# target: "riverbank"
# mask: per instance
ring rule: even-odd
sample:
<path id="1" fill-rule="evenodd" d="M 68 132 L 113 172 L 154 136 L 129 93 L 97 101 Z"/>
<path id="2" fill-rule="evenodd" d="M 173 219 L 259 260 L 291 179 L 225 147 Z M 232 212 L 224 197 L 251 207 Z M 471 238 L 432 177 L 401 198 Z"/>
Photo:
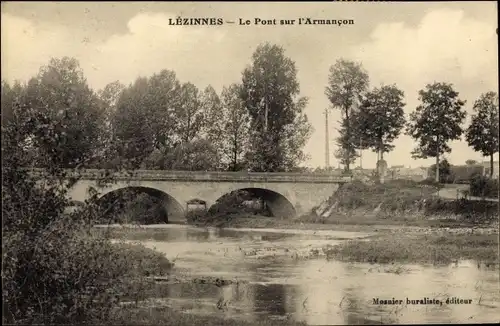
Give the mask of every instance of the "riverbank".
<path id="1" fill-rule="evenodd" d="M 232 319 L 226 319 L 222 316 L 207 316 L 190 314 L 177 311 L 167 307 L 138 308 L 126 307 L 118 309 L 115 313 L 113 324 L 141 326 L 146 325 L 182 326 L 272 326 L 276 325 L 304 326 L 308 324 L 292 321 L 275 320 L 273 319 L 249 322 L 248 321 Z"/>
<path id="2" fill-rule="evenodd" d="M 460 234 L 444 231 L 418 234 L 409 232 L 396 234 L 387 234 L 374 238 L 369 241 L 351 240 L 335 246 L 330 246 L 324 249 L 327 258 L 343 261 L 377 263 L 386 264 L 390 263 L 411 264 L 423 264 L 444 265 L 463 260 L 475 260 L 479 265 L 483 264 L 487 266 L 498 264 L 498 232 L 491 229 L 489 233 L 470 234 L 464 233 Z"/>
<path id="3" fill-rule="evenodd" d="M 217 214 L 191 214 L 187 220 L 189 224 L 201 227 L 209 226 L 222 228 L 233 227 L 256 228 L 333 229 L 350 229 L 354 230 L 377 227 L 384 228 L 388 226 L 407 227 L 452 227 L 456 228 L 493 227 L 498 226 L 498 202 L 443 198 L 439 193 L 447 188 L 443 185 L 430 185 L 407 180 L 394 180 L 382 185 L 378 184 L 369 185 L 359 182 L 355 182 L 345 185 L 336 192 L 325 202 L 311 211 L 298 217 L 292 218 L 272 218 L 250 214 L 224 213 L 225 209 L 229 212 L 235 212 L 235 207 L 221 207 Z"/>

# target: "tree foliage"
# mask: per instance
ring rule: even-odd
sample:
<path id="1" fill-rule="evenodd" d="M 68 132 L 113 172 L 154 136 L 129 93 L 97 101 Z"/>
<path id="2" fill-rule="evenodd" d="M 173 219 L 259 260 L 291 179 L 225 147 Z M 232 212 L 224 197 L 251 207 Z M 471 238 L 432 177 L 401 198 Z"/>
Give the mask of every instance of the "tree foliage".
<path id="1" fill-rule="evenodd" d="M 228 87 L 224 87 L 222 92 L 223 122 L 222 128 L 224 141 L 222 145 L 222 161 L 228 170 L 233 171 L 237 171 L 241 169 L 245 166 L 244 158 L 249 146 L 250 119 L 248 111 L 240 97 L 241 89 L 241 85 L 233 84 Z"/>
<path id="2" fill-rule="evenodd" d="M 105 116 L 96 94 L 88 85 L 79 64 L 75 59 L 65 57 L 61 59 L 51 59 L 47 66 L 42 66 L 37 76 L 33 78 L 25 85 L 17 84 L 11 87 L 3 82 L 2 91 L 7 97 L 2 104 L 2 112 L 5 106 L 7 119 L 12 116 L 13 106 L 24 112 L 24 117 L 19 118 L 30 126 L 23 136 L 26 147 L 25 149 L 34 153 L 32 164 L 41 167 L 48 167 L 54 165 L 68 167 L 79 167 L 86 166 L 96 159 L 104 130 Z"/>
<path id="3" fill-rule="evenodd" d="M 282 47 L 267 43 L 257 47 L 252 57 L 252 64 L 244 70 L 242 79 L 241 98 L 249 114 L 251 121 L 250 147 L 247 156 L 249 168 L 254 171 L 285 171 L 289 169 L 290 162 L 299 160 L 303 158 L 302 149 L 294 143 L 303 143 L 311 127 L 302 111 L 307 99 L 297 99 L 299 92 L 299 86 L 296 75 L 297 71 L 294 62 L 286 56 Z M 303 123 L 297 131 L 299 121 Z"/>
<path id="4" fill-rule="evenodd" d="M 383 153 L 390 152 L 394 147 L 391 143 L 398 137 L 405 124 L 404 109 L 405 104 L 403 101 L 404 97 L 404 93 L 394 85 L 387 85 L 374 89 L 365 95 L 359 108 L 353 114 L 354 127 L 356 136 L 361 140 L 358 146 L 364 149 L 370 148 L 379 153 L 381 159 L 383 159 Z"/>
<path id="5" fill-rule="evenodd" d="M 128 247 L 118 248 L 105 236 L 99 236 L 92 232 L 92 224 L 99 218 L 99 210 L 93 197 L 80 209 L 72 213 L 66 211 L 71 202 L 65 197 L 73 182 L 62 182 L 69 179 L 63 169 L 73 165 L 73 172 L 78 173 L 76 163 L 85 164 L 94 148 L 88 142 L 93 141 L 97 125 L 91 124 L 99 117 L 94 95 L 85 85 L 83 75 L 77 73 L 76 60 L 55 60 L 26 86 L 16 85 L 12 88 L 3 82 L 2 91 L 2 110 L 8 109 L 8 119 L 2 121 L 2 252 L 3 324 L 50 324 L 111 323 L 113 312 L 127 295 L 134 300 L 144 299 L 144 291 L 149 283 L 143 278 L 153 270 L 145 270 L 146 263 L 156 267 L 154 273 L 165 272 L 171 265 L 165 257 L 141 247 L 135 251 Z M 27 149 L 39 147 L 44 160 L 39 162 L 52 163 L 46 167 L 47 175 L 42 179 L 33 176 L 24 167 L 31 158 Z M 65 147 L 69 144 L 81 147 L 83 155 L 78 155 Z M 77 131 L 90 133 L 70 140 L 65 138 L 65 134 L 71 135 Z"/>
<path id="6" fill-rule="evenodd" d="M 359 156 L 354 145 L 358 142 L 354 139 L 357 136 L 352 132 L 347 134 L 347 124 L 348 124 L 346 119 L 342 119 L 340 122 L 341 128 L 338 130 L 339 134 L 335 141 L 336 141 L 337 148 L 334 153 L 335 157 L 344 168 L 345 172 L 349 173 L 350 169 L 349 166 L 354 163 Z"/>
<path id="7" fill-rule="evenodd" d="M 420 158 L 435 157 L 438 165 L 440 155 L 451 152 L 447 142 L 460 139 L 463 132 L 461 125 L 466 117 L 466 113 L 463 108 L 465 102 L 459 99 L 459 93 L 454 90 L 451 84 L 437 82 L 432 84 L 428 84 L 425 89 L 419 91 L 419 99 L 421 103 L 411 115 L 407 127 L 407 134 L 417 141 L 418 145 L 412 152 L 413 157 Z M 436 174 L 436 181 L 439 181 L 439 167 Z"/>
<path id="8" fill-rule="evenodd" d="M 223 151 L 225 140 L 225 127 L 224 125 L 225 121 L 223 104 L 218 94 L 212 86 L 207 86 L 201 96 L 202 110 L 204 118 L 203 125 L 203 136 L 212 146 L 216 153 L 216 158 L 217 162 L 216 167 L 217 170 L 223 169 Z"/>
<path id="9" fill-rule="evenodd" d="M 494 92 L 488 92 L 481 95 L 478 100 L 476 100 L 473 107 L 474 113 L 471 118 L 471 123 L 466 132 L 466 139 L 468 143 L 474 150 L 479 152 L 486 156 L 490 156 L 490 176 L 493 176 L 494 164 L 493 155 L 499 151 L 499 118 L 498 95 Z"/>
<path id="10" fill-rule="evenodd" d="M 329 100 L 333 108 L 339 109 L 342 114 L 342 127 L 339 138 L 336 142 L 343 148 L 336 153 L 347 155 L 342 161 L 348 172 L 350 168 L 350 165 L 356 157 L 351 155 L 355 151 L 356 145 L 356 138 L 353 134 L 352 121 L 352 112 L 360 103 L 363 95 L 367 90 L 369 83 L 369 76 L 363 68 L 361 64 L 343 59 L 338 59 L 334 65 L 330 67 L 328 80 L 328 84 L 326 88 L 325 93 Z"/>
<path id="11" fill-rule="evenodd" d="M 439 183 L 453 183 L 454 179 L 454 175 L 450 164 L 447 159 L 444 159 L 439 162 Z M 435 178 L 437 169 L 436 168 L 436 164 L 432 164 L 429 171 L 429 176 Z"/>

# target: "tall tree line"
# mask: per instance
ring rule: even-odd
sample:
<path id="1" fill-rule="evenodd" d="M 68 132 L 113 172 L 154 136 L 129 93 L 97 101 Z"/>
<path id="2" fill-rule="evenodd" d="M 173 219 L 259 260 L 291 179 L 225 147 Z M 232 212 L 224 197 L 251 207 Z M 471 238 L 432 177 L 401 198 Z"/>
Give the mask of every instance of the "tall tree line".
<path id="1" fill-rule="evenodd" d="M 97 91 L 90 88 L 77 61 L 71 58 L 53 59 L 25 84 L 2 82 L 2 128 L 12 119 L 22 119 L 23 129 L 16 138 L 26 155 L 23 164 L 40 167 L 62 166 L 67 167 L 171 169 L 175 170 L 286 171 L 299 171 L 299 166 L 307 157 L 302 149 L 313 130 L 304 112 L 308 98 L 299 97 L 300 91 L 295 63 L 287 57 L 282 47 L 267 43 L 257 47 L 248 66 L 243 70 L 241 82 L 224 87 L 220 95 L 210 85 L 201 90 L 189 82 L 181 82 L 173 71 L 165 69 L 149 77 L 140 77 L 127 87 L 116 80 Z M 492 175 L 494 154 L 498 152 L 498 93 L 486 92 L 475 101 L 470 125 L 464 129 L 465 104 L 452 84 L 441 82 L 428 83 L 419 93 L 420 104 L 406 118 L 404 112 L 404 93 L 394 84 L 370 88 L 368 75 L 361 63 L 340 59 L 330 68 L 326 93 L 332 108 L 341 110 L 337 155 L 347 172 L 361 150 L 370 149 L 377 152 L 380 160 L 394 148 L 393 142 L 403 131 L 418 143 L 411 155 L 415 158 L 435 157 L 438 168 L 440 158 L 451 151 L 448 143 L 464 136 L 470 146 L 490 159 Z"/>
<path id="2" fill-rule="evenodd" d="M 430 83 L 418 92 L 420 104 L 406 117 L 404 111 L 404 93 L 395 85 L 384 85 L 370 89 L 368 74 L 360 63 L 339 58 L 330 68 L 325 94 L 331 103 L 331 109 L 341 110 L 341 119 L 339 123 L 337 142 L 338 148 L 335 155 L 348 173 L 358 155 L 358 150 L 371 149 L 378 153 L 379 160 L 383 162 L 383 154 L 394 150 L 393 141 L 403 132 L 413 138 L 417 144 L 411 154 L 413 158 L 436 158 L 436 181 L 439 181 L 439 172 L 440 158 L 451 151 L 448 142 L 460 139 L 465 134 L 465 139 L 474 150 L 490 157 L 490 176 L 493 175 L 494 163 L 493 155 L 499 151 L 499 142 L 498 127 L 499 123 L 498 108 L 498 94 L 494 92 L 484 92 L 474 104 L 471 122 L 467 129 L 463 126 L 466 116 L 465 108 L 466 102 L 460 99 L 459 94 L 450 83 L 438 82 Z"/>
<path id="3" fill-rule="evenodd" d="M 297 97 L 299 93 L 295 63 L 285 56 L 283 48 L 276 45 L 262 44 L 254 51 L 251 64 L 244 70 L 241 83 L 226 86 L 219 95 L 211 85 L 202 90 L 189 82 L 181 82 L 173 71 L 165 69 L 149 77 L 140 77 L 127 86 L 115 81 L 96 91 L 90 88 L 77 61 L 71 58 L 53 59 L 34 77 L 27 83 L 10 85 L 2 81 L 2 127 L 11 118 L 20 116 L 12 114 L 15 110 L 23 111 L 28 132 L 20 132 L 19 139 L 29 158 L 22 164 L 39 167 L 61 166 L 66 167 L 171 169 L 175 170 L 288 171 L 295 169 L 306 157 L 302 149 L 312 130 L 304 111 L 308 99 Z"/>

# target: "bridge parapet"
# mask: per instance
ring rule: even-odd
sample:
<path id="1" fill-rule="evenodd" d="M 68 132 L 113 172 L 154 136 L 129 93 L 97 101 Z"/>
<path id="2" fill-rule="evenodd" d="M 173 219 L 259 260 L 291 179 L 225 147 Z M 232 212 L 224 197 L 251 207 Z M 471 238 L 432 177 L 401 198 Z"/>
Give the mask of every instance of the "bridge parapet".
<path id="1" fill-rule="evenodd" d="M 165 181 L 194 181 L 205 182 L 209 181 L 214 182 L 272 182 L 309 183 L 337 183 L 341 184 L 350 182 L 352 178 L 338 175 L 306 173 L 270 172 L 236 172 L 192 171 L 145 170 L 136 170 L 129 172 L 113 172 L 105 170 L 93 169 L 82 169 L 75 172 L 74 170 L 67 170 L 67 177 L 77 177 L 88 180 L 95 180 L 112 175 L 114 180 Z M 42 177 L 45 173 L 45 169 L 30 169 L 31 174 Z"/>

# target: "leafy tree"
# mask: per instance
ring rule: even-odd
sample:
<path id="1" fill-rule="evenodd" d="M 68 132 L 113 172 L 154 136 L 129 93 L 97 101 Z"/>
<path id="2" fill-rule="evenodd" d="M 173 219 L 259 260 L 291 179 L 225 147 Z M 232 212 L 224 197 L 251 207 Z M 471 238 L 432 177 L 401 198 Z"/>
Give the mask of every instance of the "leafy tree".
<path id="1" fill-rule="evenodd" d="M 465 102 L 459 99 L 459 93 L 454 90 L 451 84 L 435 82 L 427 85 L 425 89 L 419 91 L 419 99 L 421 103 L 411 115 L 407 127 L 407 134 L 418 142 L 417 148 L 412 151 L 412 157 L 419 158 L 435 157 L 437 169 L 435 177 L 436 182 L 439 182 L 439 159 L 442 154 L 451 152 L 450 148 L 447 144 L 448 141 L 460 139 L 463 132 L 461 125 L 466 117 L 466 113 L 463 109 Z"/>
<path id="2" fill-rule="evenodd" d="M 173 149 L 180 141 L 180 137 L 177 132 L 180 127 L 179 115 L 181 96 L 181 86 L 173 71 L 163 70 L 149 78 L 139 78 L 131 85 L 122 91 L 117 101 L 116 108 L 112 121 L 114 153 L 132 167 L 138 167 L 144 159 L 156 150 L 163 152 Z"/>
<path id="3" fill-rule="evenodd" d="M 203 171 L 212 171 L 216 169 L 218 164 L 218 159 L 217 152 L 211 143 L 204 139 L 195 139 L 188 143 L 182 143 L 176 146 L 173 151 L 169 152 L 166 156 L 164 162 L 165 169 L 174 170 Z"/>
<path id="4" fill-rule="evenodd" d="M 224 114 L 222 102 L 218 95 L 212 86 L 208 86 L 204 91 L 201 98 L 204 116 L 204 130 L 205 138 L 210 142 L 217 153 L 217 169 L 222 169 L 222 163 L 224 142 L 225 142 Z"/>
<path id="5" fill-rule="evenodd" d="M 119 97 L 121 93 L 126 87 L 118 81 L 114 81 L 106 85 L 103 89 L 98 91 L 98 95 L 103 104 L 109 111 L 113 112 L 116 107 L 117 102 Z"/>
<path id="6" fill-rule="evenodd" d="M 287 155 L 284 156 L 284 160 L 282 163 L 286 171 L 294 171 L 299 168 L 299 164 L 307 160 L 310 157 L 304 153 L 302 149 L 304 148 L 314 129 L 310 123 L 307 116 L 303 113 L 305 108 L 307 105 L 307 98 L 301 98 L 296 105 L 296 109 L 297 113 L 293 122 L 285 127 L 283 131 L 284 139 L 283 143 Z"/>
<path id="7" fill-rule="evenodd" d="M 108 84 L 102 89 L 97 92 L 98 98 L 103 111 L 105 121 L 101 127 L 103 128 L 100 133 L 100 137 L 99 142 L 101 146 L 99 153 L 97 153 L 97 158 L 92 167 L 97 168 L 105 168 L 110 167 L 110 161 L 114 159 L 113 144 L 113 137 L 114 133 L 112 129 L 113 127 L 113 118 L 116 113 L 116 106 L 119 98 L 125 86 L 118 81 L 113 82 Z"/>
<path id="8" fill-rule="evenodd" d="M 252 65 L 246 68 L 243 73 L 241 93 L 241 98 L 249 113 L 251 121 L 251 144 L 247 156 L 250 169 L 256 171 L 283 171 L 289 169 L 291 164 L 295 164 L 299 160 L 303 158 L 301 144 L 310 127 L 302 111 L 307 99 L 296 99 L 299 93 L 299 86 L 296 76 L 297 72 L 294 61 L 286 57 L 282 47 L 267 43 L 257 47 L 252 57 Z M 301 122 L 301 130 L 297 130 Z"/>
<path id="9" fill-rule="evenodd" d="M 9 108 L 9 118 L 2 122 L 2 256 L 3 324 L 112 324 L 113 313 L 125 299 L 142 300 L 148 283 L 144 278 L 148 272 L 166 271 L 163 264 L 158 271 L 145 270 L 153 260 L 146 258 L 147 248 L 133 246 L 139 250 L 133 251 L 130 247 L 118 247 L 105 236 L 97 235 L 91 225 L 99 218 L 99 211 L 93 198 L 86 202 L 83 208 L 71 213 L 65 211 L 70 202 L 65 198 L 71 184 L 61 182 L 66 179 L 62 164 L 50 164 L 46 170 L 48 174 L 41 183 L 23 167 L 30 158 L 26 156 L 26 135 L 39 138 L 37 142 L 46 145 L 44 156 L 47 162 L 61 163 L 59 156 L 65 150 L 50 146 L 64 146 L 60 138 L 62 133 L 81 126 L 60 123 L 74 120 L 54 119 L 50 105 L 41 110 L 31 108 L 28 102 L 23 105 L 17 100 L 2 103 L 2 109 Z M 66 82 L 51 89 L 62 94 L 53 93 L 39 99 L 57 107 L 57 99 L 64 99 L 68 93 L 82 95 L 64 88 Z M 30 92 L 45 94 L 44 84 L 32 80 Z M 156 254 L 155 262 L 168 262 L 161 254 Z M 10 92 L 6 84 L 2 95 Z M 76 102 L 86 104 L 84 100 L 77 97 Z M 54 83 L 61 80 L 60 76 L 56 76 Z"/>
<path id="10" fill-rule="evenodd" d="M 454 178 L 454 176 L 450 165 L 447 159 L 444 159 L 440 161 L 439 166 L 439 183 L 452 183 Z M 434 177 L 435 178 L 437 170 L 436 168 L 436 164 L 432 164 L 430 168 L 430 177 Z"/>
<path id="11" fill-rule="evenodd" d="M 178 124 L 177 128 L 177 132 L 181 142 L 184 143 L 189 143 L 198 137 L 203 127 L 204 117 L 201 100 L 199 95 L 199 91 L 195 85 L 191 83 L 185 83 L 181 86 L 180 93 L 180 104 L 176 112 L 176 116 Z"/>
<path id="12" fill-rule="evenodd" d="M 345 125 L 347 120 L 343 119 L 341 122 L 342 127 L 339 131 L 340 136 L 336 140 L 337 149 L 334 153 L 334 155 L 344 167 L 345 172 L 349 173 L 349 166 L 354 163 L 359 155 L 356 151 L 355 147 L 350 145 L 354 144 L 353 136 L 353 132 L 349 135 L 351 139 L 349 139 L 347 134 Z"/>
<path id="13" fill-rule="evenodd" d="M 379 153 L 380 160 L 383 159 L 383 154 L 392 150 L 394 146 L 390 144 L 398 137 L 405 124 L 404 111 L 403 109 L 405 104 L 403 101 L 404 93 L 394 85 L 388 85 L 376 88 L 366 94 L 359 109 L 353 113 L 353 118 L 357 136 L 363 141 L 358 145 L 363 148 L 370 148 Z"/>
<path id="14" fill-rule="evenodd" d="M 237 171 L 244 167 L 244 156 L 248 148 L 250 120 L 248 111 L 245 107 L 243 102 L 240 97 L 241 85 L 233 84 L 228 87 L 224 87 L 221 95 L 222 99 L 223 115 L 223 134 L 224 142 L 222 148 L 223 157 L 222 160 L 230 171 Z"/>
<path id="15" fill-rule="evenodd" d="M 88 85 L 77 60 L 72 58 L 65 57 L 61 59 L 51 59 L 48 65 L 41 67 L 40 72 L 24 86 L 17 85 L 12 89 L 17 94 L 16 107 L 25 112 L 26 122 L 33 127 L 24 136 L 25 140 L 29 141 L 31 149 L 37 153 L 33 163 L 40 167 L 58 166 L 67 167 L 79 167 L 86 166 L 96 158 L 99 151 L 105 117 L 97 96 Z"/>
<path id="16" fill-rule="evenodd" d="M 135 82 L 124 90 L 117 101 L 116 111 L 113 117 L 113 142 L 115 155 L 120 158 L 122 162 L 128 165 L 132 168 L 137 168 L 145 157 L 149 156 L 154 151 L 155 137 L 153 126 L 151 122 L 153 118 L 147 113 L 147 101 L 149 88 L 147 78 L 138 78 Z"/>
<path id="17" fill-rule="evenodd" d="M 466 132 L 466 138 L 469 145 L 476 151 L 481 152 L 485 156 L 490 156 L 490 177 L 493 177 L 494 165 L 494 154 L 499 151 L 499 118 L 498 95 L 494 92 L 488 92 L 481 95 L 479 99 L 475 101 L 473 109 L 475 114 L 472 115 L 471 123 Z"/>
<path id="18" fill-rule="evenodd" d="M 476 165 L 478 162 L 475 160 L 470 159 L 465 161 L 466 165 Z"/>
<path id="19" fill-rule="evenodd" d="M 169 149 L 176 146 L 180 141 L 179 131 L 180 127 L 179 115 L 179 109 L 181 108 L 182 94 L 182 87 L 174 72 L 169 70 L 163 70 L 149 78 L 148 85 L 147 100 L 143 109 L 147 112 L 147 122 L 153 136 L 153 147 L 159 149 Z"/>
<path id="20" fill-rule="evenodd" d="M 361 101 L 361 97 L 367 90 L 369 83 L 369 76 L 363 68 L 361 64 L 343 59 L 339 59 L 334 65 L 330 67 L 328 85 L 325 92 L 333 108 L 338 108 L 342 113 L 342 123 L 341 138 L 337 141 L 342 146 L 342 150 L 338 152 L 347 155 L 342 161 L 348 172 L 354 157 L 350 155 L 355 151 L 357 138 L 353 133 L 352 122 L 352 111 Z"/>

